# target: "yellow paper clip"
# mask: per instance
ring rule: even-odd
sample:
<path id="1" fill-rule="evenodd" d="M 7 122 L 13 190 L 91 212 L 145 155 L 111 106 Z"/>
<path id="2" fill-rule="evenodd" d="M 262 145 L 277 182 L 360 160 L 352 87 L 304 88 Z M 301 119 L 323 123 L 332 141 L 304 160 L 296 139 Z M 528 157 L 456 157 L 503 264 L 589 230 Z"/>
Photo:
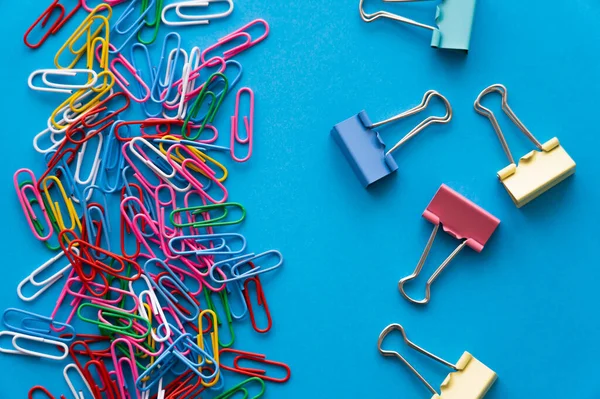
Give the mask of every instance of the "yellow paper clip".
<path id="1" fill-rule="evenodd" d="M 76 211 L 71 198 L 67 195 L 63 185 L 59 178 L 54 175 L 49 175 L 42 181 L 43 191 L 46 197 L 49 209 L 55 217 L 57 225 L 60 231 L 65 230 L 73 230 L 77 227 L 80 233 L 82 230 L 80 219 Z M 48 181 L 52 181 L 60 192 L 64 204 L 71 222 L 70 228 L 65 225 L 65 220 L 62 214 L 60 204 L 59 202 L 53 200 L 50 194 L 50 189 L 48 186 Z"/>
<path id="2" fill-rule="evenodd" d="M 456 364 L 450 363 L 416 345 L 408 339 L 403 327 L 398 324 L 391 324 L 384 329 L 381 333 L 378 340 L 378 349 L 383 356 L 388 356 L 395 357 L 402 361 L 420 380 L 429 390 L 433 395 L 430 399 L 483 399 L 497 378 L 497 374 L 467 352 L 464 352 Z M 395 351 L 384 350 L 381 346 L 383 341 L 388 334 L 395 330 L 400 331 L 404 340 L 409 347 L 454 370 L 446 378 L 441 385 L 441 389 L 439 394 L 411 364 L 399 353 Z"/>
<path id="3" fill-rule="evenodd" d="M 479 94 L 474 105 L 476 111 L 480 114 L 489 118 L 507 156 L 511 164 L 498 172 L 498 177 L 510 195 L 517 207 L 521 207 L 573 174 L 576 168 L 576 164 L 563 148 L 556 137 L 549 140 L 543 144 L 539 142 L 518 118 L 509 106 L 507 100 L 507 90 L 505 86 L 496 84 L 487 88 Z M 499 93 L 502 97 L 502 109 L 515 125 L 532 141 L 539 151 L 534 150 L 522 157 L 517 165 L 514 160 L 496 117 L 489 109 L 482 106 L 481 101 L 484 96 L 494 92 Z"/>
<path id="4" fill-rule="evenodd" d="M 212 330 L 210 333 L 210 337 L 212 345 L 211 349 L 215 361 L 220 364 L 219 355 L 218 323 L 216 314 L 213 310 L 208 309 L 200 312 L 198 319 L 198 327 L 199 331 L 197 337 L 197 344 L 204 352 L 205 346 L 203 334 L 203 317 L 206 315 L 211 322 L 212 326 Z M 210 382 L 205 382 L 203 379 L 201 383 L 205 387 L 212 387 L 220 380 L 220 370 Z M 199 355 L 198 360 L 199 363 L 204 363 L 204 361 L 209 365 L 213 363 L 207 359 L 202 359 Z"/>
<path id="5" fill-rule="evenodd" d="M 74 68 L 78 61 L 86 54 L 94 53 L 93 43 L 95 38 L 99 37 L 104 30 L 104 41 L 109 44 L 109 37 L 110 31 L 109 20 L 112 14 L 112 8 L 107 4 L 99 4 L 80 24 L 57 52 L 54 59 L 55 65 L 58 69 L 70 69 Z M 75 57 L 68 66 L 61 66 L 59 60 L 61 55 L 67 48 Z M 80 48 L 76 49 L 73 46 L 83 38 L 86 40 Z M 107 10 L 107 16 L 98 15 L 102 10 Z M 100 24 L 92 33 L 92 29 L 98 20 Z"/>

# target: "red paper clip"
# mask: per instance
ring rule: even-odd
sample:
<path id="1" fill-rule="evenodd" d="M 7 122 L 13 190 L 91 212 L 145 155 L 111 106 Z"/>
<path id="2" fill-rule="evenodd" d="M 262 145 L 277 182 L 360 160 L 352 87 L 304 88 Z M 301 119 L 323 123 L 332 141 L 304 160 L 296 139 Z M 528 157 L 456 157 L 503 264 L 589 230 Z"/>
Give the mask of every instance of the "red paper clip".
<path id="1" fill-rule="evenodd" d="M 109 96 L 93 107 L 88 110 L 77 122 L 69 126 L 65 132 L 67 140 L 74 144 L 80 145 L 89 140 L 109 127 L 116 121 L 119 114 L 128 108 L 130 104 L 130 100 L 128 96 L 121 92 L 117 92 Z M 117 100 L 122 97 L 126 103 L 115 111 L 111 111 L 103 117 L 90 123 L 87 121 L 90 117 L 101 113 L 107 111 L 108 107 L 107 105 L 113 98 Z M 75 134 L 80 134 L 82 138 L 80 139 L 75 138 Z M 86 132 L 83 128 L 91 130 Z M 102 123 L 103 125 L 99 127 Z"/>
<path id="2" fill-rule="evenodd" d="M 28 399 L 39 399 L 39 396 L 35 398 L 33 397 L 34 393 L 39 391 L 46 395 L 47 399 L 55 399 L 55 398 L 45 387 L 39 386 L 33 386 L 29 391 L 28 395 Z"/>
<path id="3" fill-rule="evenodd" d="M 244 283 L 244 296 L 248 309 L 252 325 L 255 331 L 259 333 L 266 333 L 271 329 L 272 325 L 272 320 L 262 285 L 258 276 L 259 275 L 248 278 Z M 256 319 L 254 309 L 252 302 L 250 298 L 250 290 L 249 285 L 253 282 L 256 287 L 256 292 L 257 302 L 258 306 L 263 306 L 267 320 L 267 326 L 263 329 L 259 328 L 256 323 Z"/>
<path id="4" fill-rule="evenodd" d="M 282 383 L 288 381 L 291 375 L 291 370 L 286 364 L 279 362 L 267 360 L 265 355 L 259 354 L 227 348 L 222 348 L 219 352 L 220 360 L 221 360 L 219 364 L 220 368 L 226 370 L 239 373 L 247 376 L 258 377 L 266 381 Z M 239 367 L 239 360 L 245 360 L 267 365 L 277 366 L 282 368 L 285 372 L 285 376 L 280 378 L 270 377 L 266 375 L 267 371 L 262 369 Z M 233 361 L 233 366 L 228 366 L 223 363 L 223 353 L 231 353 L 236 354 Z"/>
<path id="5" fill-rule="evenodd" d="M 49 6 L 33 23 L 24 34 L 24 41 L 25 45 L 32 49 L 37 49 L 46 41 L 49 36 L 58 32 L 62 27 L 81 7 L 81 2 L 78 0 L 76 6 L 71 10 L 69 14 L 65 16 L 65 7 L 59 3 L 59 0 L 54 0 Z M 45 28 L 53 13 L 57 8 L 60 13 L 57 18 L 42 37 L 39 42 L 32 44 L 28 41 L 28 36 L 37 25 L 41 22 L 42 28 Z"/>

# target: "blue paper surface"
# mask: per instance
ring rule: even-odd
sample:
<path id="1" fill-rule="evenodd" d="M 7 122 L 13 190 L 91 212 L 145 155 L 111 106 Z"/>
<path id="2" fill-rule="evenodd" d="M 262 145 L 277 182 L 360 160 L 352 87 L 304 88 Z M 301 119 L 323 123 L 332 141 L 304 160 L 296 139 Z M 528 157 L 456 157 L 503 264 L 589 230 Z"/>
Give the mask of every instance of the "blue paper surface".
<path id="1" fill-rule="evenodd" d="M 362 22 L 355 0 L 310 0 L 291 2 L 238 0 L 231 16 L 202 27 L 178 28 L 185 47 L 203 47 L 257 17 L 271 23 L 269 39 L 237 58 L 245 65 L 241 85 L 252 87 L 256 95 L 254 154 L 247 165 L 230 163 L 230 199 L 243 203 L 249 213 L 243 229 L 252 250 L 279 249 L 285 256 L 284 266 L 262 280 L 275 325 L 264 337 L 252 331 L 248 320 L 236 324 L 236 348 L 267 354 L 268 358 L 287 362 L 293 370 L 289 384 L 268 386 L 265 398 L 428 398 L 429 392 L 400 362 L 380 356 L 375 345 L 379 332 L 390 323 L 402 323 L 412 341 L 453 363 L 466 350 L 497 372 L 500 377 L 485 399 L 598 398 L 597 358 L 600 353 L 597 282 L 600 277 L 597 261 L 600 188 L 598 184 L 596 94 L 600 88 L 597 23 L 600 17 L 600 3 L 590 0 L 576 0 L 564 3 L 533 0 L 479 1 L 468 56 L 430 49 L 430 32 L 391 21 Z M 0 172 L 0 206 L 4 217 L 0 230 L 3 274 L 0 280 L 0 308 L 17 307 L 48 315 L 59 290 L 53 288 L 32 305 L 21 302 L 15 294 L 17 283 L 53 254 L 32 237 L 13 190 L 12 175 L 20 167 L 32 168 L 39 177 L 44 167 L 42 156 L 31 148 L 32 137 L 43 129 L 50 113 L 64 96 L 29 91 L 26 77 L 36 68 L 52 68 L 55 53 L 85 14 L 81 13 L 35 52 L 23 46 L 22 35 L 50 1 L 4 1 L 0 27 L 3 80 L 1 113 L 5 143 Z M 519 211 L 495 176 L 508 162 L 488 120 L 474 113 L 473 102 L 480 91 L 494 82 L 507 85 L 511 107 L 541 142 L 556 136 L 578 164 L 576 174 Z M 436 89 L 449 98 L 455 113 L 449 125 L 431 127 L 395 153 L 400 172 L 364 191 L 329 134 L 333 125 L 364 108 L 380 119 L 416 105 L 427 89 Z M 420 215 L 441 183 L 445 183 L 500 218 L 503 223 L 481 254 L 465 249 L 434 284 L 431 304 L 417 308 L 401 298 L 396 281 L 413 271 L 432 229 Z M 0 354 L 0 398 L 25 398 L 30 387 L 38 384 L 71 398 L 62 376 L 63 363 Z M 456 241 L 440 233 L 421 276 L 409 289 L 420 293 L 427 278 L 456 245 Z M 436 388 L 449 371 L 401 346 L 397 336 L 386 341 L 386 347 L 399 347 Z M 433 24 L 433 4 L 388 5 L 368 0 L 365 9 L 388 9 Z M 498 117 L 516 159 L 531 150 L 530 144 L 502 114 Z M 228 96 L 215 123 L 222 135 L 218 142 L 227 146 L 235 96 Z M 386 130 L 386 142 L 394 143 L 422 119 L 422 114 Z M 498 97 L 486 103 L 500 114 Z M 239 380 L 227 373 L 228 384 Z M 161 38 L 170 29 L 161 26 Z M 114 241 L 118 240 L 115 218 Z"/>

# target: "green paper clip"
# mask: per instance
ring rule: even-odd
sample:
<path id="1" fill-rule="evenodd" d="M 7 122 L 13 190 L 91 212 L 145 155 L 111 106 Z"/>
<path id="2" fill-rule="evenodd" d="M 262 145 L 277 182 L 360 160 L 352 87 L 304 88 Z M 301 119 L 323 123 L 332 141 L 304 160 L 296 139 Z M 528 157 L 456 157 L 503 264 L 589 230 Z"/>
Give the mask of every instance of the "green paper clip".
<path id="1" fill-rule="evenodd" d="M 424 24 L 419 22 L 399 15 L 384 11 L 380 11 L 369 14 L 365 13 L 363 6 L 364 0 L 360 0 L 359 9 L 361 18 L 366 22 L 371 22 L 379 18 L 386 18 L 431 30 L 432 34 L 431 46 L 442 49 L 453 50 L 459 50 L 468 52 L 475 10 L 476 0 L 443 0 L 437 7 L 435 19 L 437 27 Z M 432 0 L 384 0 L 384 2 L 415 2 L 430 1 Z"/>

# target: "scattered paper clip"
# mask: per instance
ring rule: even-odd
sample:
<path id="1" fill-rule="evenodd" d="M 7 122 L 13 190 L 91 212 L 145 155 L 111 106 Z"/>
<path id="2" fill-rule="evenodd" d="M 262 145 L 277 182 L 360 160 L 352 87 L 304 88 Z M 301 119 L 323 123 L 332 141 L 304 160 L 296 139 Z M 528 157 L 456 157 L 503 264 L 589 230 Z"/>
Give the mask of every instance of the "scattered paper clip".
<path id="1" fill-rule="evenodd" d="M 434 224 L 434 228 L 423 253 L 413 273 L 401 279 L 398 284 L 399 291 L 410 302 L 418 304 L 427 304 L 431 297 L 430 289 L 432 284 L 446 267 L 466 245 L 477 252 L 481 252 L 489 239 L 499 225 L 500 220 L 447 186 L 443 184 L 439 189 L 423 213 L 423 217 Z M 404 287 L 405 283 L 416 278 L 421 272 L 440 226 L 445 232 L 462 241 L 459 245 L 437 269 L 427 281 L 425 289 L 425 298 L 421 300 L 415 300 L 406 293 Z"/>
<path id="2" fill-rule="evenodd" d="M 433 394 L 432 399 L 483 399 L 497 378 L 496 373 L 474 357 L 469 352 L 464 352 L 456 364 L 452 364 L 416 345 L 407 338 L 404 328 L 399 324 L 390 324 L 380 334 L 377 345 L 379 351 L 383 356 L 396 358 L 403 362 L 418 378 L 427 388 Z M 382 348 L 382 343 L 391 331 L 399 331 L 402 335 L 404 342 L 412 349 L 438 362 L 452 370 L 441 384 L 441 389 L 439 394 L 427 380 L 397 351 L 387 350 Z"/>
<path id="3" fill-rule="evenodd" d="M 399 15 L 384 11 L 380 11 L 370 14 L 365 12 L 363 6 L 364 0 L 360 0 L 359 5 L 359 10 L 362 20 L 368 23 L 380 18 L 386 18 L 405 23 L 432 31 L 432 35 L 431 46 L 442 49 L 468 51 L 469 47 L 475 10 L 475 6 L 476 0 L 443 0 L 437 5 L 435 20 L 437 27 L 424 24 L 408 18 Z M 404 3 L 406 2 L 429 1 L 431 0 L 382 0 L 389 3 L 400 2 Z"/>
<path id="4" fill-rule="evenodd" d="M 78 90 L 81 89 L 87 89 L 92 87 L 96 84 L 98 77 L 97 73 L 91 69 L 38 69 L 30 74 L 28 81 L 29 87 L 33 90 L 39 91 L 54 92 L 72 94 L 74 89 Z M 48 75 L 76 77 L 79 74 L 85 74 L 92 77 L 84 84 L 65 84 L 52 82 L 48 81 Z M 42 77 L 42 81 L 47 86 L 35 86 L 33 83 L 34 78 L 40 74 Z"/>
<path id="5" fill-rule="evenodd" d="M 516 206 L 520 208 L 575 173 L 576 164 L 560 144 L 557 138 L 553 138 L 542 144 L 533 135 L 518 118 L 508 104 L 508 95 L 506 87 L 498 83 L 487 88 L 479 94 L 474 105 L 476 111 L 490 120 L 495 131 L 509 160 L 510 164 L 498 172 L 498 177 L 511 197 Z M 516 164 L 497 120 L 492 111 L 482 106 L 481 101 L 485 96 L 494 92 L 502 95 L 502 109 L 511 120 L 539 150 L 530 152 L 522 157 Z"/>
<path id="6" fill-rule="evenodd" d="M 331 132 L 332 137 L 336 142 L 358 178 L 365 188 L 372 184 L 396 171 L 398 167 L 392 153 L 405 143 L 431 124 L 438 123 L 448 123 L 452 117 L 452 107 L 446 98 L 436 91 L 431 90 L 426 92 L 420 105 L 388 119 L 376 123 L 372 123 L 366 112 L 362 111 L 356 115 L 334 126 Z M 379 134 L 375 129 L 409 116 L 414 115 L 426 109 L 432 97 L 437 97 L 442 100 L 446 108 L 446 113 L 443 117 L 431 116 L 425 119 L 386 152 L 384 143 Z"/>
<path id="7" fill-rule="evenodd" d="M 168 26 L 208 25 L 212 19 L 213 20 L 223 18 L 228 16 L 233 12 L 234 8 L 233 0 L 187 0 L 169 4 L 163 7 L 161 17 L 163 23 Z M 206 8 L 215 3 L 228 3 L 228 9 L 222 12 L 211 14 L 186 14 L 182 11 L 185 9 L 191 9 L 203 7 Z M 168 20 L 166 14 L 170 9 L 175 9 L 176 15 L 182 20 L 170 21 Z"/>

